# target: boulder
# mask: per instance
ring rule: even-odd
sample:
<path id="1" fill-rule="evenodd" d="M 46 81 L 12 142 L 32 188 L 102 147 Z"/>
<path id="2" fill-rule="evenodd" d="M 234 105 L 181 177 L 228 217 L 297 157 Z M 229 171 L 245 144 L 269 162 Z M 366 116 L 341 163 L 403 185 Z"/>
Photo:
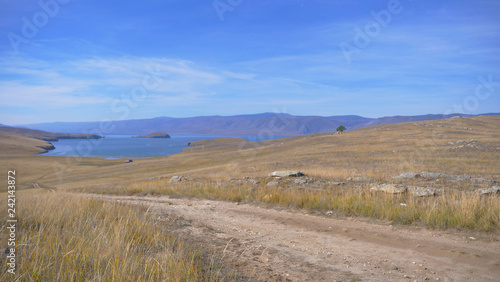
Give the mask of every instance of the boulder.
<path id="1" fill-rule="evenodd" d="M 470 180 L 471 178 L 471 176 L 467 175 L 456 175 L 451 177 L 453 178 L 453 179 L 457 181 L 459 181 Z"/>
<path id="2" fill-rule="evenodd" d="M 407 188 L 406 186 L 397 184 L 381 184 L 376 186 L 375 186 L 370 189 L 371 192 L 384 192 L 390 194 L 400 194 L 406 192 Z"/>
<path id="3" fill-rule="evenodd" d="M 479 189 L 478 192 L 481 195 L 495 195 L 500 193 L 500 186 L 492 186 L 492 187 L 485 189 Z"/>
<path id="4" fill-rule="evenodd" d="M 257 178 L 249 178 L 245 180 L 250 183 L 255 184 L 261 183 L 262 180 Z"/>
<path id="5" fill-rule="evenodd" d="M 416 187 L 408 187 L 408 191 L 413 195 L 419 197 L 432 196 L 436 195 L 436 189 L 432 188 Z"/>
<path id="6" fill-rule="evenodd" d="M 304 176 L 304 173 L 299 171 L 275 171 L 268 175 L 271 177 L 297 177 Z"/>
<path id="7" fill-rule="evenodd" d="M 420 174 L 421 177 L 429 179 L 442 178 L 448 178 L 455 181 L 461 181 L 470 180 L 471 178 L 471 176 L 467 175 L 450 175 L 443 173 L 436 173 L 423 171 Z"/>
<path id="8" fill-rule="evenodd" d="M 178 182 L 182 181 L 183 176 L 174 176 L 167 182 L 170 183 Z"/>
<path id="9" fill-rule="evenodd" d="M 420 174 L 411 172 L 406 172 L 408 173 L 403 173 L 400 175 L 392 178 L 399 179 L 411 179 L 420 177 Z"/>
<path id="10" fill-rule="evenodd" d="M 430 178 L 428 179 L 443 177 L 448 177 L 448 175 L 441 173 L 436 173 L 424 171 L 420 173 L 420 176 L 426 178 Z"/>

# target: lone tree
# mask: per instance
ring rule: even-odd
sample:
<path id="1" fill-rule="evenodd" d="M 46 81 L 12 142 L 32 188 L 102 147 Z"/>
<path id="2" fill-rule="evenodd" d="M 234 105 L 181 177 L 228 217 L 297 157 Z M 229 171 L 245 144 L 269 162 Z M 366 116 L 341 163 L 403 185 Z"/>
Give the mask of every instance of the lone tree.
<path id="1" fill-rule="evenodd" d="M 339 133 L 343 133 L 346 129 L 346 127 L 342 125 L 340 126 L 335 130 Z"/>

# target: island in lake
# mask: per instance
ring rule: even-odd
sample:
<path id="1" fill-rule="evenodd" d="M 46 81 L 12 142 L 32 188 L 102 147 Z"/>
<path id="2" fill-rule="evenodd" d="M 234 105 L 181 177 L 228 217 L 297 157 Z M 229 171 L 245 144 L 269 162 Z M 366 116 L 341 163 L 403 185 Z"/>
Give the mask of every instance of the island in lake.
<path id="1" fill-rule="evenodd" d="M 136 136 L 132 138 L 171 138 L 169 134 L 165 133 L 155 132 L 147 135 L 140 136 Z"/>

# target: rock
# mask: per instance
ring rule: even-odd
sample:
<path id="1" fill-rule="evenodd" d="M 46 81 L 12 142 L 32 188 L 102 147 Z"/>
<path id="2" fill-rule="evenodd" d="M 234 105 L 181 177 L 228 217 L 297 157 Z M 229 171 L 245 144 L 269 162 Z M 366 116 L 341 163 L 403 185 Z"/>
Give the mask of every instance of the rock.
<path id="1" fill-rule="evenodd" d="M 398 267 L 391 265 L 390 268 L 392 270 L 398 270 Z"/>
<path id="2" fill-rule="evenodd" d="M 423 171 L 423 172 L 420 173 L 420 176 L 425 178 L 429 178 L 429 179 L 433 178 L 448 177 L 448 175 L 441 173 L 436 173 Z"/>
<path id="3" fill-rule="evenodd" d="M 268 182 L 267 185 L 268 186 L 275 186 L 279 185 L 279 182 L 275 181 L 270 181 L 272 182 Z"/>
<path id="4" fill-rule="evenodd" d="M 304 176 L 304 173 L 299 171 L 275 171 L 268 175 L 271 177 L 297 177 Z"/>
<path id="5" fill-rule="evenodd" d="M 492 186 L 492 187 L 485 189 L 479 189 L 478 192 L 481 195 L 495 195 L 500 193 L 500 186 Z"/>
<path id="6" fill-rule="evenodd" d="M 341 182 L 327 181 L 326 184 L 331 185 L 337 186 L 342 185 L 346 184 L 344 183 L 346 182 Z"/>
<path id="7" fill-rule="evenodd" d="M 436 194 L 436 189 L 432 188 L 414 187 L 408 187 L 408 190 L 412 195 L 420 197 L 431 196 L 437 195 Z"/>
<path id="8" fill-rule="evenodd" d="M 470 180 L 471 178 L 471 176 L 467 175 L 458 175 L 454 176 L 450 176 L 455 180 L 459 181 Z"/>
<path id="9" fill-rule="evenodd" d="M 261 179 L 253 178 L 249 178 L 247 179 L 246 180 L 246 181 L 251 183 L 253 184 L 257 184 L 261 182 Z"/>
<path id="10" fill-rule="evenodd" d="M 305 184 L 309 182 L 308 179 L 302 178 L 298 178 L 294 180 L 295 183 L 300 185 L 301 184 Z"/>
<path id="11" fill-rule="evenodd" d="M 472 178 L 471 181 L 476 182 L 492 182 L 492 180 L 485 178 L 481 177 L 479 178 Z"/>
<path id="12" fill-rule="evenodd" d="M 407 188 L 406 186 L 397 184 L 381 184 L 376 186 L 375 186 L 370 189 L 371 192 L 379 192 L 377 191 L 384 192 L 390 194 L 400 194 L 406 192 Z"/>
<path id="13" fill-rule="evenodd" d="M 469 180 L 471 179 L 471 176 L 467 175 L 450 175 L 442 173 L 436 173 L 423 171 L 419 174 L 424 178 L 430 179 L 441 178 L 448 178 L 452 179 L 456 181 L 460 181 Z"/>
<path id="14" fill-rule="evenodd" d="M 416 178 L 420 177 L 420 174 L 411 172 L 406 172 L 408 173 L 403 173 L 400 175 L 392 178 L 399 179 L 409 179 Z"/>
<path id="15" fill-rule="evenodd" d="M 182 181 L 183 176 L 174 176 L 167 182 L 170 183 L 178 182 Z"/>

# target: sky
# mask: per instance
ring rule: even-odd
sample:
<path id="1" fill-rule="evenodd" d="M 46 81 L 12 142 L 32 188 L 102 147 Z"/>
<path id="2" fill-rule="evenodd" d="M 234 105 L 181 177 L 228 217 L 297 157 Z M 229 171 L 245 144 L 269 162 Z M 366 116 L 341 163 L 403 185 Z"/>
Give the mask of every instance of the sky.
<path id="1" fill-rule="evenodd" d="M 361 115 L 367 117 L 457 113 L 474 114 L 500 112 L 500 0 L 463 1 L 459 0 L 426 1 L 420 0 L 312 0 L 308 1 L 292 0 L 154 0 L 137 1 L 55 0 L 28 1 L 24 0 L 0 0 L 0 123 L 10 125 L 63 121 L 92 121 L 218 115 L 232 115 L 271 112 L 305 116 Z"/>

